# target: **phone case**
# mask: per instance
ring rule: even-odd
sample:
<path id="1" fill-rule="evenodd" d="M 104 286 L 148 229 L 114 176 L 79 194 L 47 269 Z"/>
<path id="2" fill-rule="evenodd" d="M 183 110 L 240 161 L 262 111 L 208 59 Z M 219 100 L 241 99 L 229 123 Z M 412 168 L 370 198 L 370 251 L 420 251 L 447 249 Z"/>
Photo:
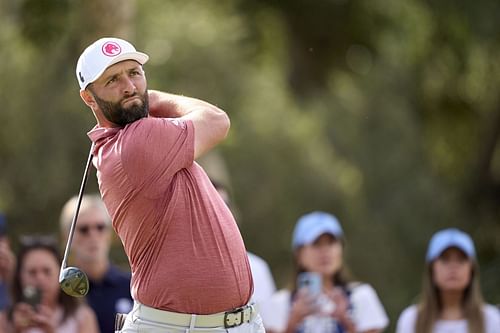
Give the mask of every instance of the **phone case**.
<path id="1" fill-rule="evenodd" d="M 320 274 L 312 272 L 303 272 L 298 275 L 297 282 L 298 289 L 307 288 L 309 292 L 313 295 L 318 295 L 321 293 L 322 287 L 322 279 Z"/>

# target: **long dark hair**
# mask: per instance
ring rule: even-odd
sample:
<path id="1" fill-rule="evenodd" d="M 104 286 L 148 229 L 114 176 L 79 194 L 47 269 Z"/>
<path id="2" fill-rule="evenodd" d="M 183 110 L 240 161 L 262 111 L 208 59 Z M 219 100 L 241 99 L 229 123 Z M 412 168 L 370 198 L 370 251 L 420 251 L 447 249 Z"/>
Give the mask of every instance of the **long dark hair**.
<path id="1" fill-rule="evenodd" d="M 35 250 L 43 250 L 48 252 L 55 258 L 58 263 L 61 263 L 61 257 L 58 248 L 58 244 L 55 237 L 50 236 L 23 236 L 20 240 L 20 247 L 17 256 L 17 265 L 13 281 L 12 290 L 12 298 L 13 304 L 15 304 L 22 301 L 23 295 L 23 287 L 21 283 L 21 270 L 24 265 L 25 257 L 31 252 Z M 63 312 L 63 322 L 75 313 L 80 304 L 80 300 L 74 297 L 69 296 L 60 290 L 58 300 L 58 304 L 61 305 Z"/>
<path id="2" fill-rule="evenodd" d="M 439 295 L 439 290 L 433 281 L 433 262 L 426 263 L 422 284 L 422 292 L 418 306 L 418 312 L 415 330 L 416 333 L 430 333 L 435 323 L 439 318 L 442 307 L 441 301 Z M 465 290 L 463 295 L 462 306 L 467 323 L 469 332 L 481 333 L 484 332 L 484 320 L 482 310 L 484 303 L 481 292 L 479 280 L 479 266 L 476 260 L 472 260 L 472 271 L 471 280 Z"/>

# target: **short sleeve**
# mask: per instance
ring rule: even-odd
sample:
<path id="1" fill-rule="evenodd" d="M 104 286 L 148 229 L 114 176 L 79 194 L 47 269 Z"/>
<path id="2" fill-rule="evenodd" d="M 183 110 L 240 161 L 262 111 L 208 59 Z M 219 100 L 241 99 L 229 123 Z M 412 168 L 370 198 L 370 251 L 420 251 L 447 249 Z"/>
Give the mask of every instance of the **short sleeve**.
<path id="1" fill-rule="evenodd" d="M 156 118 L 148 117 L 128 125 L 121 138 L 117 149 L 121 149 L 121 157 L 124 170 L 131 184 L 141 190 L 148 190 L 149 194 L 154 195 L 162 192 L 169 184 L 172 178 L 179 170 L 192 166 L 194 159 L 194 127 L 191 121 L 183 121 L 179 119 Z"/>
<path id="2" fill-rule="evenodd" d="M 417 310 L 416 306 L 413 305 L 405 309 L 401 314 L 398 319 L 396 330 L 396 333 L 414 333 L 415 331 L 416 319 L 417 314 Z"/>
<path id="3" fill-rule="evenodd" d="M 483 309 L 485 324 L 485 332 L 488 333 L 500 333 L 500 309 L 492 305 L 488 304 L 486 304 Z"/>
<path id="4" fill-rule="evenodd" d="M 389 320 L 387 315 L 374 289 L 369 284 L 362 284 L 352 289 L 351 294 L 351 302 L 353 309 L 353 319 L 355 323 L 357 331 L 361 332 L 374 329 L 383 329 L 388 326 Z"/>

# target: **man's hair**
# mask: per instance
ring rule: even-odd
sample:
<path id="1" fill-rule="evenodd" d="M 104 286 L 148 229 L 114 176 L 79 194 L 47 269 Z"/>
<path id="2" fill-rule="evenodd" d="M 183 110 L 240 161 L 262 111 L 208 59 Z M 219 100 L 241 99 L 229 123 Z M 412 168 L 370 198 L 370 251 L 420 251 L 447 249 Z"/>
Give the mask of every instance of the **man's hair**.
<path id="1" fill-rule="evenodd" d="M 111 219 L 105 206 L 99 194 L 86 194 L 88 195 L 83 195 L 81 204 L 80 209 L 79 215 L 88 211 L 97 210 L 102 213 L 103 221 L 109 225 L 111 225 Z M 72 198 L 67 201 L 62 210 L 60 218 L 60 226 L 63 231 L 69 229 L 71 222 L 72 222 L 78 198 L 77 196 L 73 196 Z"/>

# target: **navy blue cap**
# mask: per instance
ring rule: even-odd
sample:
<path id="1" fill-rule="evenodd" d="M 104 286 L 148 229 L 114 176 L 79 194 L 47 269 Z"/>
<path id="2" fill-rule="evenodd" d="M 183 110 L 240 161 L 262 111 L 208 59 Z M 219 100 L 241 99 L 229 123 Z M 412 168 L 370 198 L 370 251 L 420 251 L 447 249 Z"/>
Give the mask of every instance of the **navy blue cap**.
<path id="1" fill-rule="evenodd" d="M 469 235 L 462 231 L 458 229 L 454 228 L 448 228 L 440 231 L 434 234 L 430 241 L 428 248 L 426 257 L 426 261 L 429 262 L 433 261 L 439 257 L 443 252 L 449 248 L 454 247 L 458 248 L 466 254 L 470 258 L 475 259 L 475 249 L 474 244 L 472 240 Z"/>
<path id="2" fill-rule="evenodd" d="M 298 220 L 293 233 L 292 246 L 294 250 L 301 246 L 312 244 L 317 238 L 323 234 L 330 234 L 338 238 L 343 237 L 343 231 L 337 218 L 331 214 L 319 211 L 315 211 L 304 215 Z"/>

